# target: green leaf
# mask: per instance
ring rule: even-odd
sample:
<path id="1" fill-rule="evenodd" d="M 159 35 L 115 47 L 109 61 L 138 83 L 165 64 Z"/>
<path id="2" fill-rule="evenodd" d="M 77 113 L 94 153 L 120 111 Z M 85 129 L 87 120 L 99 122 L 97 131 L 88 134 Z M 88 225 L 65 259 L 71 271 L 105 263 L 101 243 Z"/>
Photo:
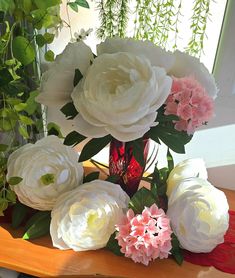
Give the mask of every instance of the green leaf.
<path id="1" fill-rule="evenodd" d="M 39 47 L 43 47 L 46 43 L 46 41 L 43 35 L 39 34 L 36 36 L 36 42 Z"/>
<path id="2" fill-rule="evenodd" d="M 46 61 L 53 62 L 54 60 L 54 56 L 55 56 L 53 51 L 52 50 L 48 50 L 45 54 L 44 57 Z"/>
<path id="3" fill-rule="evenodd" d="M 147 133 L 147 137 L 148 137 L 157 143 L 160 144 L 160 141 L 158 137 L 158 130 L 157 132 L 156 128 L 152 127 Z"/>
<path id="4" fill-rule="evenodd" d="M 16 177 L 10 177 L 8 181 L 9 184 L 14 186 L 15 185 L 19 184 L 23 179 L 20 177 L 14 176 Z"/>
<path id="5" fill-rule="evenodd" d="M 26 15 L 29 14 L 32 8 L 32 0 L 24 0 L 20 1 L 22 2 L 22 8 L 24 12 Z"/>
<path id="6" fill-rule="evenodd" d="M 136 160 L 140 165 L 140 166 L 144 167 L 145 166 L 144 155 L 144 143 L 142 138 L 138 139 L 134 141 L 132 141 L 133 147 L 133 154 Z"/>
<path id="7" fill-rule="evenodd" d="M 74 146 L 80 143 L 81 142 L 86 139 L 86 137 L 82 135 L 75 131 L 73 131 L 67 135 L 64 141 L 64 145 L 71 146 L 73 145 Z"/>
<path id="8" fill-rule="evenodd" d="M 110 237 L 108 242 L 105 248 L 109 250 L 115 254 L 115 255 L 119 256 L 123 256 L 125 255 L 121 252 L 121 248 L 118 244 L 118 242 L 115 238 L 116 236 L 116 232 L 114 232 Z"/>
<path id="9" fill-rule="evenodd" d="M 99 177 L 100 172 L 96 171 L 98 172 L 92 172 L 85 176 L 83 180 L 83 183 L 87 183 L 92 181 L 98 179 Z"/>
<path id="10" fill-rule="evenodd" d="M 12 75 L 10 73 L 7 68 L 4 68 L 0 70 L 0 85 L 1 87 L 6 85 L 12 81 L 13 79 Z"/>
<path id="11" fill-rule="evenodd" d="M 12 218 L 11 227 L 15 229 L 19 227 L 25 219 L 28 211 L 28 207 L 19 202 L 15 205 L 14 205 L 12 214 Z"/>
<path id="12" fill-rule="evenodd" d="M 0 216 L 3 216 L 5 214 L 3 212 L 7 209 L 8 205 L 8 201 L 5 199 L 4 198 L 0 198 Z"/>
<path id="13" fill-rule="evenodd" d="M 22 103 L 22 100 L 17 98 L 7 98 L 6 101 L 7 103 L 14 106 L 15 105 Z"/>
<path id="14" fill-rule="evenodd" d="M 67 119 L 72 119 L 76 117 L 78 113 L 78 112 L 75 107 L 73 103 L 74 102 L 70 102 L 66 104 L 59 110 L 66 116 Z"/>
<path id="15" fill-rule="evenodd" d="M 17 202 L 16 201 L 16 193 L 15 195 L 14 191 L 10 190 L 7 190 L 6 197 L 7 201 L 13 203 Z"/>
<path id="16" fill-rule="evenodd" d="M 26 106 L 27 105 L 24 109 L 24 111 L 26 111 L 29 115 L 33 115 L 36 111 L 40 104 L 38 104 L 35 100 L 35 99 L 39 94 L 39 92 L 37 91 L 33 91 L 29 93 L 31 94 L 30 95 L 26 102 Z"/>
<path id="17" fill-rule="evenodd" d="M 144 208 L 145 207 L 151 207 L 157 201 L 154 197 L 153 193 L 151 191 L 144 187 L 141 188 L 141 189 L 137 191 L 131 199 L 129 203 L 129 208 L 130 208 L 137 214 L 141 214 Z"/>
<path id="18" fill-rule="evenodd" d="M 156 182 L 152 182 L 151 185 L 150 190 L 152 193 L 155 199 L 158 200 L 158 188 Z"/>
<path id="19" fill-rule="evenodd" d="M 180 245 L 178 240 L 175 234 L 173 232 L 172 236 L 171 245 L 172 243 L 172 248 L 170 252 L 171 252 L 171 253 L 178 265 L 181 265 L 183 262 L 183 256 L 181 248 L 180 250 Z"/>
<path id="20" fill-rule="evenodd" d="M 3 152 L 7 150 L 8 149 L 8 145 L 2 144 L 0 144 L 0 152 Z"/>
<path id="21" fill-rule="evenodd" d="M 167 145 L 170 149 L 177 153 L 185 153 L 185 148 L 184 146 L 192 139 L 192 135 L 188 135 L 186 132 L 182 131 L 178 131 L 173 128 L 175 127 L 167 127 L 157 126 L 154 128 L 157 133 L 158 133 L 158 136 L 163 143 Z"/>
<path id="22" fill-rule="evenodd" d="M 61 0 L 34 0 L 34 2 L 36 5 L 38 9 L 46 10 L 47 8 L 61 4 Z"/>
<path id="23" fill-rule="evenodd" d="M 45 40 L 45 41 L 47 44 L 51 44 L 53 42 L 55 35 L 50 33 L 46 32 L 43 36 Z"/>
<path id="24" fill-rule="evenodd" d="M 66 4 L 70 7 L 70 8 L 76 12 L 78 12 L 78 4 L 75 2 L 70 2 Z"/>
<path id="25" fill-rule="evenodd" d="M 53 184 L 55 181 L 55 175 L 51 173 L 47 173 L 47 174 L 41 176 L 40 180 L 43 184 L 47 186 L 48 185 Z"/>
<path id="26" fill-rule="evenodd" d="M 113 183 L 117 183 L 120 178 L 118 175 L 110 175 L 110 177 L 109 175 L 105 181 L 107 181 Z"/>
<path id="27" fill-rule="evenodd" d="M 39 211 L 41 212 L 37 212 L 26 224 L 26 231 L 23 237 L 25 240 L 38 238 L 40 237 L 48 234 L 50 229 L 51 216 L 51 212 L 49 211 Z"/>
<path id="28" fill-rule="evenodd" d="M 75 0 L 75 3 L 80 6 L 86 8 L 90 8 L 88 2 L 85 0 Z"/>
<path id="29" fill-rule="evenodd" d="M 111 135 L 107 135 L 107 136 L 100 138 L 94 138 L 89 141 L 83 148 L 79 158 L 79 162 L 81 162 L 85 161 L 89 159 L 95 155 L 105 147 L 112 139 Z"/>
<path id="30" fill-rule="evenodd" d="M 60 127 L 56 124 L 52 122 L 48 123 L 47 127 L 48 135 L 54 135 L 60 138 L 64 138 L 61 132 L 61 131 Z"/>
<path id="31" fill-rule="evenodd" d="M 18 112 L 25 110 L 27 106 L 27 103 L 20 103 L 15 105 L 14 104 L 14 109 Z"/>
<path id="32" fill-rule="evenodd" d="M 15 8 L 15 5 L 13 0 L 1 0 L 0 3 L 0 11 L 8 12 L 12 13 Z"/>
<path id="33" fill-rule="evenodd" d="M 168 170 L 169 174 L 173 169 L 174 167 L 174 163 L 173 158 L 170 152 L 169 148 L 168 147 L 167 154 L 167 158 L 168 166 Z"/>
<path id="34" fill-rule="evenodd" d="M 12 49 L 14 57 L 24 65 L 27 65 L 33 62 L 35 58 L 35 53 L 34 49 L 31 45 L 29 41 L 24 37 L 20 36 L 13 38 L 12 47 Z"/>
<path id="35" fill-rule="evenodd" d="M 23 137 L 23 138 L 28 139 L 29 137 L 29 135 L 27 130 L 24 126 L 20 125 L 22 126 L 19 126 L 18 130 L 19 132 Z"/>
<path id="36" fill-rule="evenodd" d="M 22 123 L 26 125 L 30 125 L 34 124 L 34 121 L 30 118 L 26 116 L 22 115 L 19 115 L 19 118 Z"/>
<path id="37" fill-rule="evenodd" d="M 73 82 L 74 87 L 76 87 L 76 86 L 83 77 L 83 76 L 79 69 L 75 69 L 75 74 Z"/>

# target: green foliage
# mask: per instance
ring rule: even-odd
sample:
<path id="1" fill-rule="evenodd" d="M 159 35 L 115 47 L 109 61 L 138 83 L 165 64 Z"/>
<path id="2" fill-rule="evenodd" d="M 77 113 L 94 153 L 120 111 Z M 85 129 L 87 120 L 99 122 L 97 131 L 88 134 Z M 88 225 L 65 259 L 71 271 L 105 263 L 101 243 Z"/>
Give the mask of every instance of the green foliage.
<path id="1" fill-rule="evenodd" d="M 83 183 L 87 183 L 100 178 L 99 177 L 100 172 L 92 172 L 88 174 L 84 177 L 83 182 Z"/>
<path id="2" fill-rule="evenodd" d="M 20 180 L 13 176 L 7 183 L 6 176 L 6 171 L 7 159 L 10 153 L 15 150 L 18 146 L 28 142 L 35 142 L 43 131 L 41 106 L 34 100 L 39 92 L 35 89 L 39 87 L 38 57 L 36 54 L 37 46 L 41 47 L 53 42 L 54 34 L 44 33 L 39 34 L 35 31 L 52 27 L 58 29 L 62 21 L 59 14 L 59 8 L 60 0 L 1 0 L 0 3 L 0 97 L 0 131 L 1 135 L 4 139 L 0 146 L 0 196 L 1 202 L 0 209 L 1 215 L 10 203 L 15 203 L 16 197 L 9 185 L 17 184 Z M 52 53 L 48 52 L 47 55 L 48 60 L 52 60 Z"/>
<path id="3" fill-rule="evenodd" d="M 8 181 L 9 184 L 14 186 L 15 185 L 19 184 L 23 179 L 20 177 L 10 177 Z"/>
<path id="4" fill-rule="evenodd" d="M 55 57 L 54 58 L 55 55 L 53 51 L 52 50 L 48 50 L 45 54 L 44 56 L 46 61 L 51 62 L 53 62 Z"/>
<path id="5" fill-rule="evenodd" d="M 136 214 L 141 214 L 144 208 L 146 207 L 150 207 L 155 203 L 157 203 L 157 200 L 151 191 L 144 187 L 141 188 L 141 189 L 137 191 L 131 199 L 129 203 L 129 208 L 131 208 L 134 212 Z"/>
<path id="6" fill-rule="evenodd" d="M 62 3 L 62 1 L 60 0 L 33 0 L 33 1 L 39 10 L 40 9 L 45 10 L 50 7 L 56 6 Z"/>
<path id="7" fill-rule="evenodd" d="M 141 138 L 139 139 L 138 139 L 132 142 L 133 146 L 133 155 L 138 163 L 143 167 L 145 166 L 144 153 L 144 143 L 142 138 Z"/>
<path id="8" fill-rule="evenodd" d="M 75 74 L 73 82 L 74 88 L 76 86 L 83 77 L 83 76 L 79 69 L 75 69 Z"/>
<path id="9" fill-rule="evenodd" d="M 41 176 L 40 180 L 42 183 L 43 184 L 46 186 L 54 183 L 55 181 L 55 175 L 51 173 L 47 173 L 47 174 Z"/>
<path id="10" fill-rule="evenodd" d="M 191 55 L 200 57 L 202 50 L 203 50 L 205 34 L 206 29 L 207 21 L 210 15 L 210 0 L 196 0 L 194 1 L 193 14 L 191 19 L 191 23 L 190 27 L 192 32 L 191 38 L 186 49 L 187 52 Z"/>
<path id="11" fill-rule="evenodd" d="M 178 240 L 175 234 L 173 232 L 172 237 L 172 241 L 171 239 L 172 246 L 171 253 L 178 265 L 182 265 L 183 261 L 183 256 L 181 248 L 180 250 L 180 245 Z"/>
<path id="12" fill-rule="evenodd" d="M 48 135 L 54 135 L 60 138 L 64 138 L 61 132 L 61 131 L 60 127 L 56 124 L 52 122 L 51 122 L 49 123 L 48 123 L 47 127 L 47 131 Z"/>
<path id="13" fill-rule="evenodd" d="M 28 212 L 28 207 L 19 202 L 17 202 L 13 209 L 12 216 L 12 220 L 11 224 L 12 228 L 16 229 L 17 228 L 22 224 L 26 217 Z"/>
<path id="14" fill-rule="evenodd" d="M 86 137 L 82 135 L 75 131 L 73 131 L 67 135 L 64 141 L 64 144 L 68 146 L 74 146 L 80 143 L 81 142 L 86 139 Z"/>
<path id="15" fill-rule="evenodd" d="M 51 218 L 51 212 L 49 211 L 40 211 L 38 212 L 32 216 L 26 224 L 25 229 L 25 233 L 22 238 L 26 240 L 38 238 L 48 234 L 49 233 Z"/>
<path id="16" fill-rule="evenodd" d="M 25 66 L 31 63 L 32 63 L 35 58 L 35 51 L 31 44 L 30 43 L 25 37 L 19 36 L 15 38 L 14 39 L 12 45 L 13 54 L 15 58 L 19 60 Z"/>
<path id="17" fill-rule="evenodd" d="M 105 248 L 108 250 L 109 250 L 113 253 L 118 256 L 123 256 L 125 255 L 121 252 L 121 248 L 118 244 L 118 242 L 115 238 L 116 236 L 116 232 L 114 232 L 110 237 L 108 242 Z"/>
<path id="18" fill-rule="evenodd" d="M 118 180 L 121 178 L 117 175 L 109 175 L 106 179 L 107 182 L 116 183 L 118 183 Z"/>
<path id="19" fill-rule="evenodd" d="M 67 4 L 73 11 L 78 12 L 78 10 L 79 6 L 85 8 L 89 8 L 89 5 L 87 1 L 85 0 L 76 0 L 73 2 L 68 2 Z"/>
<path id="20" fill-rule="evenodd" d="M 99 15 L 101 24 L 97 31 L 97 36 L 102 39 L 106 37 L 111 37 L 116 36 L 125 37 L 125 33 L 127 25 L 128 20 L 129 12 L 128 0 L 105 0 L 107 1 L 100 0 L 98 3 L 97 7 L 99 10 Z"/>
<path id="21" fill-rule="evenodd" d="M 73 103 L 74 102 L 70 102 L 66 104 L 60 109 L 60 110 L 66 117 L 68 120 L 75 118 L 77 116 L 78 112 L 75 107 Z"/>
<path id="22" fill-rule="evenodd" d="M 109 144 L 112 139 L 113 138 L 109 135 L 106 136 L 101 138 L 94 138 L 89 141 L 83 148 L 79 158 L 79 162 L 81 162 L 85 161 L 89 159 L 95 155 L 100 151 L 108 144 Z"/>
<path id="23" fill-rule="evenodd" d="M 157 143 L 160 143 L 160 140 L 165 144 L 172 150 L 177 153 L 185 153 L 185 145 L 192 139 L 192 135 L 188 135 L 186 132 L 182 131 L 178 131 L 174 128 L 174 124 L 172 121 L 178 120 L 178 117 L 174 115 L 165 116 L 164 113 L 164 107 L 163 107 L 158 111 L 158 115 L 156 120 L 159 124 L 156 126 L 151 128 L 147 134 L 147 136 L 153 140 Z"/>

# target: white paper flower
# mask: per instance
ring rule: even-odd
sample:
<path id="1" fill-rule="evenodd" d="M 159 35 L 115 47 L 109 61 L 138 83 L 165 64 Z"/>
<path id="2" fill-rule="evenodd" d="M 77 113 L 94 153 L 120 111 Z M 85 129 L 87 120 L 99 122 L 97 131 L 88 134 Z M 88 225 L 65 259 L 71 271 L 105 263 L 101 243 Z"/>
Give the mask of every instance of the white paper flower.
<path id="1" fill-rule="evenodd" d="M 77 42 L 73 43 L 69 43 L 61 54 L 57 56 L 54 62 L 50 64 L 49 68 L 42 76 L 41 82 L 40 93 L 36 100 L 40 103 L 50 107 L 55 107 L 59 109 L 71 100 L 71 94 L 74 88 L 73 83 L 75 73 L 75 69 L 79 69 L 82 74 L 85 75 L 89 67 L 91 62 L 94 58 L 91 50 L 85 43 L 81 42 Z"/>
<path id="2" fill-rule="evenodd" d="M 168 73 L 178 78 L 184 77 L 187 76 L 193 76 L 206 90 L 209 96 L 210 96 L 214 99 L 216 98 L 218 91 L 213 75 L 209 73 L 208 69 L 202 64 L 198 58 L 190 56 L 189 54 L 181 52 L 177 50 L 173 54 L 175 63 L 174 63 L 172 68 L 170 69 Z"/>
<path id="3" fill-rule="evenodd" d="M 195 159 L 188 159 L 178 163 L 170 173 L 167 182 L 167 194 L 169 198 L 170 196 L 172 191 L 176 185 L 180 183 L 183 179 L 195 177 L 198 177 L 207 180 L 208 176 L 207 171 L 204 160 L 199 158 Z"/>
<path id="4" fill-rule="evenodd" d="M 111 235 L 115 230 L 115 225 L 124 214 L 128 206 L 129 198 L 127 194 L 123 191 L 119 185 L 100 180 L 96 180 L 89 183 L 85 183 L 74 190 L 64 194 L 58 199 L 52 211 L 52 217 L 50 230 L 53 246 L 63 250 L 67 249 L 71 249 L 78 251 L 94 250 L 105 247 Z"/>
<path id="5" fill-rule="evenodd" d="M 122 38 L 116 37 L 114 38 L 108 38 L 103 42 L 97 45 L 97 52 L 98 56 L 105 53 L 112 54 L 116 53 L 121 52 L 131 53 L 137 56 L 143 57 L 149 60 L 152 66 L 163 67 L 167 71 L 172 68 L 175 62 L 175 58 L 170 51 L 168 52 L 149 41 L 143 41 L 137 40 L 130 38 Z"/>
<path id="6" fill-rule="evenodd" d="M 177 236 L 181 246 L 185 249 L 197 253 L 206 253 L 212 251 L 216 246 L 224 241 L 224 235 L 228 228 L 229 222 L 228 205 L 226 197 L 224 193 L 213 186 L 207 181 L 199 178 L 190 178 L 182 181 L 179 186 L 175 187 L 168 201 L 168 208 L 167 215 L 170 217 L 173 231 Z"/>
<path id="7" fill-rule="evenodd" d="M 102 54 L 95 59 L 86 76 L 75 88 L 72 94 L 72 98 L 75 106 L 79 113 L 76 119 L 76 130 L 87 137 L 101 137 L 110 133 L 115 138 L 124 142 L 131 141 L 143 136 L 152 126 L 156 125 L 155 121 L 157 114 L 157 110 L 165 101 L 170 91 L 172 80 L 166 73 L 163 68 L 152 66 L 150 61 L 144 57 L 125 52 L 110 54 Z"/>
<path id="8" fill-rule="evenodd" d="M 12 187 L 21 203 L 38 210 L 51 210 L 53 207 L 58 197 L 63 193 L 71 190 L 81 184 L 83 177 L 83 169 L 82 165 L 77 163 L 78 159 L 77 153 L 72 149 L 62 144 L 59 138 L 55 136 L 48 136 L 38 141 L 34 144 L 27 144 L 20 148 L 10 155 L 8 160 L 7 175 L 7 180 L 11 177 L 18 176 L 24 179 L 20 183 Z"/>

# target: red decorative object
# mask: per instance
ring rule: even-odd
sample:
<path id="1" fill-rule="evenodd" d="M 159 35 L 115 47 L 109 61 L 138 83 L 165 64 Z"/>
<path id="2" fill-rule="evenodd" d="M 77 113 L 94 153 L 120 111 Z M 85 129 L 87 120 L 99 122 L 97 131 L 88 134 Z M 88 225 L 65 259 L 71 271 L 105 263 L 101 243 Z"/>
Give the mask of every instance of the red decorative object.
<path id="1" fill-rule="evenodd" d="M 133 154 L 133 149 L 132 145 L 128 142 L 129 143 L 124 143 L 117 140 L 113 139 L 110 144 L 109 168 L 110 175 L 116 175 L 120 177 L 117 182 L 128 195 L 132 197 L 137 190 L 143 174 L 145 167 L 141 166 L 136 160 Z M 146 163 L 149 147 L 149 139 L 143 139 L 144 147 L 144 161 L 146 165 Z"/>
<path id="2" fill-rule="evenodd" d="M 235 274 L 235 211 L 229 211 L 230 218 L 229 221 L 229 228 L 226 234 L 224 239 L 224 243 L 221 244 L 217 246 L 214 250 L 209 253 L 194 253 L 184 250 L 184 259 L 189 262 L 199 265 L 204 266 L 213 266 L 218 269 L 224 272 Z"/>

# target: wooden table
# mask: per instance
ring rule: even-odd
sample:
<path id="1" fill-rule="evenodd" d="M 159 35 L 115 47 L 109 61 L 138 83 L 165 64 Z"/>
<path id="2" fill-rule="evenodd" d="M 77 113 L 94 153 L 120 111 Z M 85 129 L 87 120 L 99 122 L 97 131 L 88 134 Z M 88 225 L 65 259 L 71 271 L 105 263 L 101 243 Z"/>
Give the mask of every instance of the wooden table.
<path id="1" fill-rule="evenodd" d="M 102 250 L 82 252 L 75 252 L 71 250 L 63 251 L 53 248 L 50 237 L 49 236 L 34 240 L 26 241 L 21 239 L 22 234 L 22 230 L 13 231 L 7 223 L 0 226 L 0 267 L 4 267 L 10 269 L 40 277 L 116 277 L 145 278 L 167 278 L 171 277 L 198 278 L 220 278 L 235 277 L 234 275 L 224 273 L 219 271 L 212 267 L 201 267 L 184 261 L 182 266 L 178 266 L 172 259 L 156 260 L 147 267 L 140 264 L 136 264 L 129 259 L 123 257 L 119 257 L 106 250 Z M 231 209 L 235 210 L 235 191 L 224 190 L 228 198 Z"/>

